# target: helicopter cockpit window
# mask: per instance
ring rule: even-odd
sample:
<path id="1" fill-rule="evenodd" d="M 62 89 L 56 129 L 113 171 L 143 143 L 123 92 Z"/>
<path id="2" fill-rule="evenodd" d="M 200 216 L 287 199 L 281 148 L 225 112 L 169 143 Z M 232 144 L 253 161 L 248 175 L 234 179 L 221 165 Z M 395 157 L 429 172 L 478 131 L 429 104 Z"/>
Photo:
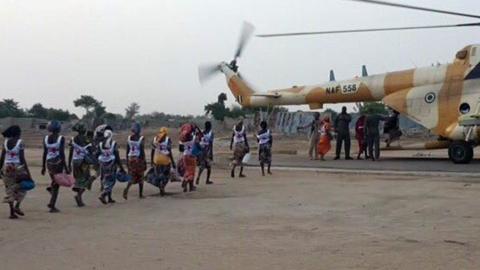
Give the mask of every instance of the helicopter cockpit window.
<path id="1" fill-rule="evenodd" d="M 468 52 L 465 50 L 461 50 L 463 51 L 459 51 L 456 55 L 456 58 L 460 60 L 464 60 L 467 56 Z"/>
<path id="2" fill-rule="evenodd" d="M 470 112 L 470 105 L 467 103 L 462 103 L 459 108 L 460 113 L 462 114 L 466 114 Z"/>

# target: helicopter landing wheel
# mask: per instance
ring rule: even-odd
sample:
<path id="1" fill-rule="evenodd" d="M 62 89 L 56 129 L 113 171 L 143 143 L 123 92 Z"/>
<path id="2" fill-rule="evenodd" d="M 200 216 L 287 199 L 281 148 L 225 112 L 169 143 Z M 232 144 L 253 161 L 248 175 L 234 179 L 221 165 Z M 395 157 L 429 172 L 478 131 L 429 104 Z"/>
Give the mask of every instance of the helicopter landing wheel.
<path id="1" fill-rule="evenodd" d="M 456 164 L 466 164 L 470 163 L 473 158 L 473 147 L 470 143 L 463 141 L 453 141 L 449 147 L 448 152 L 449 157 L 451 161 L 452 161 Z"/>

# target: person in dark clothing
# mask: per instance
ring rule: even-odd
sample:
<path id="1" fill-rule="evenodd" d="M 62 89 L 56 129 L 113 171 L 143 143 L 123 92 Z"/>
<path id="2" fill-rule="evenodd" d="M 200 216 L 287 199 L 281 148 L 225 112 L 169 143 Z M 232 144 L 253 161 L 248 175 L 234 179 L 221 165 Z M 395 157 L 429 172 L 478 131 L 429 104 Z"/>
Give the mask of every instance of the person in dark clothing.
<path id="1" fill-rule="evenodd" d="M 378 160 L 380 156 L 380 134 L 379 125 L 381 121 L 385 121 L 385 117 L 381 115 L 374 113 L 369 113 L 366 118 L 365 123 L 365 137 L 367 145 L 369 157 L 372 161 Z"/>
<path id="2" fill-rule="evenodd" d="M 400 130 L 399 121 L 399 112 L 395 111 L 393 111 L 393 112 L 387 119 L 385 123 L 384 129 L 384 133 L 387 134 L 387 138 L 385 141 L 387 147 L 390 147 L 390 144 L 394 141 L 398 139 L 399 139 L 402 134 Z"/>
<path id="3" fill-rule="evenodd" d="M 344 142 L 345 160 L 351 160 L 350 154 L 351 142 L 349 126 L 351 121 L 351 116 L 347 112 L 347 108 L 344 106 L 341 113 L 337 117 L 334 124 L 334 127 L 337 134 L 336 149 L 336 155 L 335 160 L 340 159 L 342 145 Z"/>

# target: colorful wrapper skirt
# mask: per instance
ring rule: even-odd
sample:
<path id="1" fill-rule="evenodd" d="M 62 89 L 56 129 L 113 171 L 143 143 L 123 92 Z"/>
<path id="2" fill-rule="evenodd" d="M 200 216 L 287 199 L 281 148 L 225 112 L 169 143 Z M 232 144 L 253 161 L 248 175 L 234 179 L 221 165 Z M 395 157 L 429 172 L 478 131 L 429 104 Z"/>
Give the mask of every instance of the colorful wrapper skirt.
<path id="1" fill-rule="evenodd" d="M 196 157 L 194 156 L 188 155 L 184 155 L 183 158 L 185 170 L 184 177 L 184 181 L 191 182 L 193 182 L 194 181 L 197 164 L 196 163 Z"/>
<path id="2" fill-rule="evenodd" d="M 5 191 L 6 195 L 3 201 L 3 202 L 7 203 L 20 202 L 25 198 L 26 192 L 21 190 L 20 187 L 19 183 L 17 181 L 17 176 L 19 172 L 19 168 L 17 165 L 11 164 L 6 164 L 4 168 L 4 175 L 3 179 L 5 187 Z"/>
<path id="3" fill-rule="evenodd" d="M 117 167 L 114 160 L 110 162 L 102 163 L 101 162 L 100 166 L 102 178 L 102 183 L 103 181 L 104 188 L 103 193 L 111 193 L 116 182 L 116 177 Z"/>
<path id="4" fill-rule="evenodd" d="M 265 144 L 261 144 L 259 147 L 259 161 L 262 163 L 271 163 L 272 159 L 272 156 L 271 145 L 267 143 Z"/>
<path id="5" fill-rule="evenodd" d="M 245 143 L 243 142 L 239 143 L 236 143 L 234 147 L 234 151 L 233 156 L 234 154 L 234 161 L 233 159 L 234 165 L 241 165 L 244 157 L 246 155 L 247 151 L 247 147 Z"/>
<path id="6" fill-rule="evenodd" d="M 73 175 L 75 179 L 75 182 L 73 190 L 78 191 L 87 189 L 90 185 L 91 178 L 90 171 L 90 166 L 87 164 L 82 160 L 74 160 L 73 163 Z"/>
<path id="7" fill-rule="evenodd" d="M 127 164 L 129 174 L 132 178 L 132 179 L 131 183 L 136 184 L 143 182 L 144 175 L 146 168 L 146 164 L 144 159 L 134 157 L 130 157 Z"/>

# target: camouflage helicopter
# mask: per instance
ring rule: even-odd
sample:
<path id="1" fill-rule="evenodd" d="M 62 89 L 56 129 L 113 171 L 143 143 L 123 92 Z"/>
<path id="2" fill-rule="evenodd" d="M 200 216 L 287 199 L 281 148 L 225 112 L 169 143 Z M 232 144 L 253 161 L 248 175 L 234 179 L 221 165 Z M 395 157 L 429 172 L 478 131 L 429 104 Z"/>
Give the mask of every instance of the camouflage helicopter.
<path id="1" fill-rule="evenodd" d="M 457 52 L 452 63 L 361 77 L 340 81 L 331 80 L 323 84 L 308 86 L 296 86 L 284 89 L 275 89 L 264 92 L 257 92 L 242 77 L 238 71 L 237 59 L 241 56 L 247 42 L 254 32 L 253 25 L 245 23 L 241 35 L 239 44 L 232 61 L 211 65 L 200 66 L 199 71 L 200 82 L 203 82 L 216 73 L 224 73 L 228 86 L 239 104 L 245 107 L 293 105 L 309 105 L 310 109 L 321 109 L 324 104 L 381 101 L 387 106 L 428 129 L 434 134 L 438 136 L 438 140 L 424 144 L 421 149 L 448 149 L 449 158 L 455 163 L 469 163 L 473 158 L 473 150 L 480 142 L 480 45 L 469 45 Z M 389 31 L 480 26 L 480 22 L 462 24 L 408 27 L 312 32 L 288 33 L 257 35 L 266 38 L 307 35 Z M 352 0 L 359 2 L 461 16 L 480 19 L 480 15 L 475 15 L 373 0 Z"/>

